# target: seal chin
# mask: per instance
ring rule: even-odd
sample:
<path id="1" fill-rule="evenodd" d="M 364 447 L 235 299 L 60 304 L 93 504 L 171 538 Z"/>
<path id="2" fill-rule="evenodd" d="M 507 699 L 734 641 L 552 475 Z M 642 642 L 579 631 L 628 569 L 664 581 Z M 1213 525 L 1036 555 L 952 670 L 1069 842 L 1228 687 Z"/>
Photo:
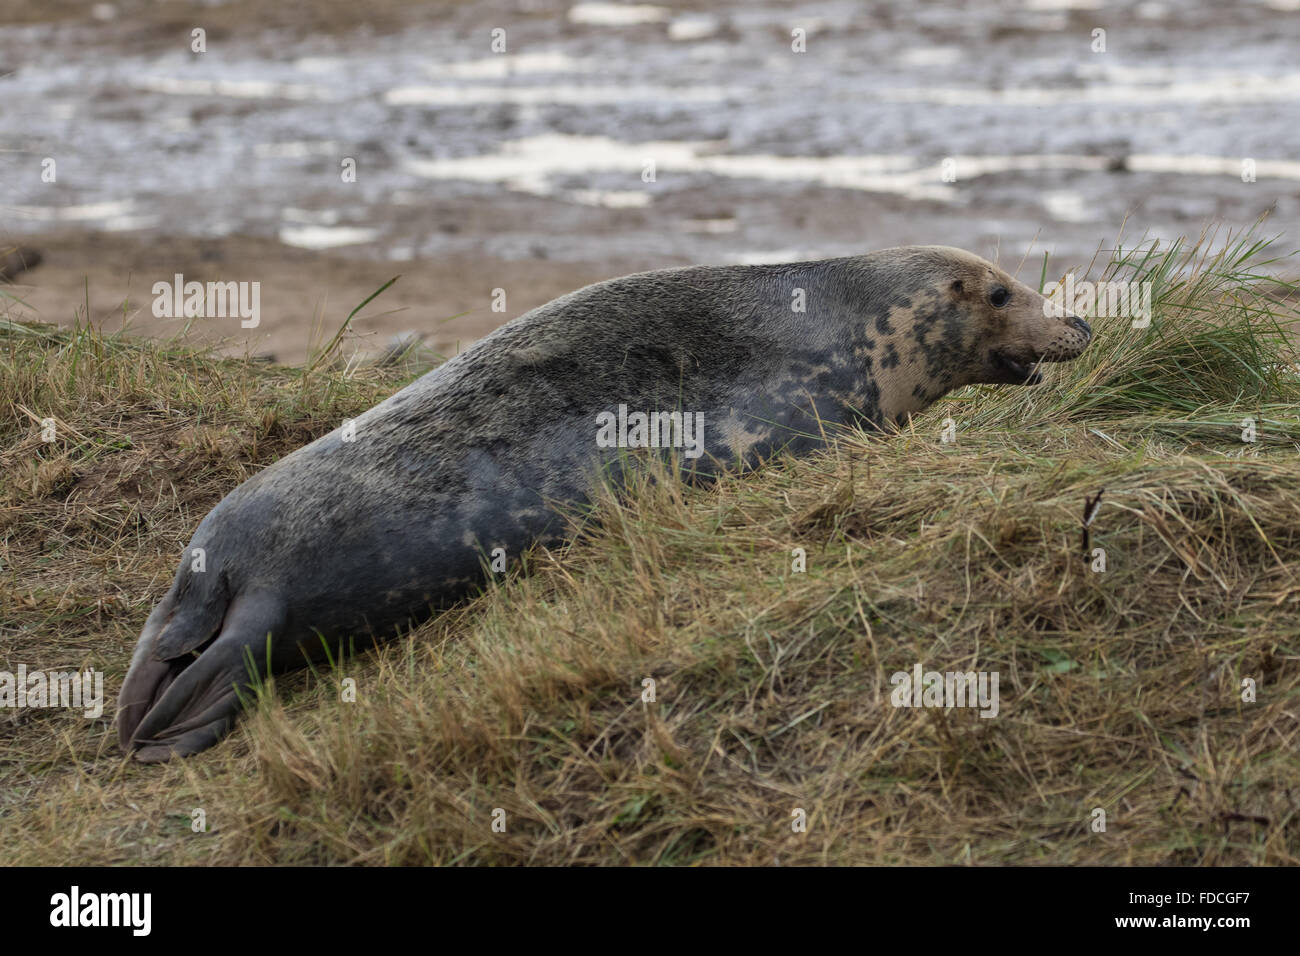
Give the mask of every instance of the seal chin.
<path id="1" fill-rule="evenodd" d="M 1043 359 L 1027 359 L 1013 356 L 1005 351 L 995 350 L 990 353 L 990 377 L 984 381 L 989 384 L 1034 385 L 1041 383 L 1042 377 L 1038 367 Z"/>

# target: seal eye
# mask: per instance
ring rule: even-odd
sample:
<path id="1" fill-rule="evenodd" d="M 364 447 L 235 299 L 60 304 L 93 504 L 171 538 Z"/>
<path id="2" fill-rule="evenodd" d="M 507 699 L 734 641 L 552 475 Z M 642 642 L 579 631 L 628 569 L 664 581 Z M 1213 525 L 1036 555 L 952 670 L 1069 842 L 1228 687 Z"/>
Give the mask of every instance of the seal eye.
<path id="1" fill-rule="evenodd" d="M 989 301 L 994 308 L 1002 308 L 1008 303 L 1011 296 L 1009 291 L 1005 287 L 998 286 L 990 294 Z"/>

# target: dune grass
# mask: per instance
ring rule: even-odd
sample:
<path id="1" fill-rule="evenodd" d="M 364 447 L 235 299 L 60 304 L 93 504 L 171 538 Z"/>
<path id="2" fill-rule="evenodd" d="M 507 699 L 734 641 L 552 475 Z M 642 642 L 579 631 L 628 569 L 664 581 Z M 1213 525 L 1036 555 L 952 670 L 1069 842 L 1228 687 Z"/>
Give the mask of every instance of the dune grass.
<path id="1" fill-rule="evenodd" d="M 1119 253 L 1096 276 L 1153 282 L 1155 313 L 1150 329 L 1097 317 L 1093 348 L 1035 389 L 967 389 L 889 439 L 849 433 L 825 453 L 696 490 L 658 479 L 605 498 L 577 541 L 399 641 L 333 666 L 279 679 L 224 744 L 192 760 L 145 768 L 119 754 L 109 723 L 53 710 L 0 714 L 0 841 L 8 863 L 436 864 L 1294 864 L 1300 862 L 1300 385 L 1291 338 L 1296 291 L 1273 277 L 1295 264 L 1248 235 L 1209 252 L 1208 242 Z M 240 480 L 401 385 L 390 369 L 273 369 L 95 332 L 8 324 L 0 335 L 0 469 L 0 646 L 6 666 L 103 669 L 112 703 L 138 632 L 200 517 Z M 892 707 L 890 676 L 920 664 L 927 670 L 997 672 L 1000 712 Z M 1104 488 L 1083 556 L 1083 504 Z M 41 441 L 40 420 L 53 418 L 58 440 Z M 946 418 L 956 427 L 956 442 L 938 440 Z M 1254 420 L 1257 441 L 1242 442 L 1243 420 Z"/>

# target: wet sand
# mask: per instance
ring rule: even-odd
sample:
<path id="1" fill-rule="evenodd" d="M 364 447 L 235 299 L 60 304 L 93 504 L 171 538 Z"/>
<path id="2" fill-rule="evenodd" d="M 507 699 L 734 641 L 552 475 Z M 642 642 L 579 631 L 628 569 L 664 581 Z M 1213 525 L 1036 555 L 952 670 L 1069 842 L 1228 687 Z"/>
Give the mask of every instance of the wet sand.
<path id="1" fill-rule="evenodd" d="M 345 341 L 345 353 L 379 354 L 395 338 L 415 333 L 436 353 L 449 356 L 504 322 L 574 288 L 633 270 L 633 265 L 550 264 L 540 260 L 510 262 L 469 255 L 398 265 L 342 252 L 319 252 L 292 248 L 272 240 L 243 237 L 216 239 L 171 238 L 163 240 L 109 234 L 49 236 L 41 240 L 42 263 L 0 290 L 23 301 L 0 300 L 0 313 L 14 319 L 33 318 L 68 325 L 86 319 L 109 332 L 128 326 L 136 334 L 210 344 L 225 352 L 296 365 L 332 336 L 353 309 L 395 275 L 400 279 L 358 314 Z M 185 319 L 154 317 L 152 286 L 155 281 L 170 281 L 175 273 L 200 282 L 260 281 L 260 322 L 255 329 L 242 329 L 238 317 Z M 506 289 L 505 312 L 492 311 L 495 288 Z"/>

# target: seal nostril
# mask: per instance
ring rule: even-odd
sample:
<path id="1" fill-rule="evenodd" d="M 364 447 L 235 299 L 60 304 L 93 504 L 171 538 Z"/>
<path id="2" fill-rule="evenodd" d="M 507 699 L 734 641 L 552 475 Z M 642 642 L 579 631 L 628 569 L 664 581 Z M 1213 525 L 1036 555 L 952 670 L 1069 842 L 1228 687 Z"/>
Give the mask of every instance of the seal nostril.
<path id="1" fill-rule="evenodd" d="M 1072 326 L 1091 338 L 1091 326 L 1083 319 L 1077 316 L 1071 316 L 1067 321 L 1068 325 Z"/>

